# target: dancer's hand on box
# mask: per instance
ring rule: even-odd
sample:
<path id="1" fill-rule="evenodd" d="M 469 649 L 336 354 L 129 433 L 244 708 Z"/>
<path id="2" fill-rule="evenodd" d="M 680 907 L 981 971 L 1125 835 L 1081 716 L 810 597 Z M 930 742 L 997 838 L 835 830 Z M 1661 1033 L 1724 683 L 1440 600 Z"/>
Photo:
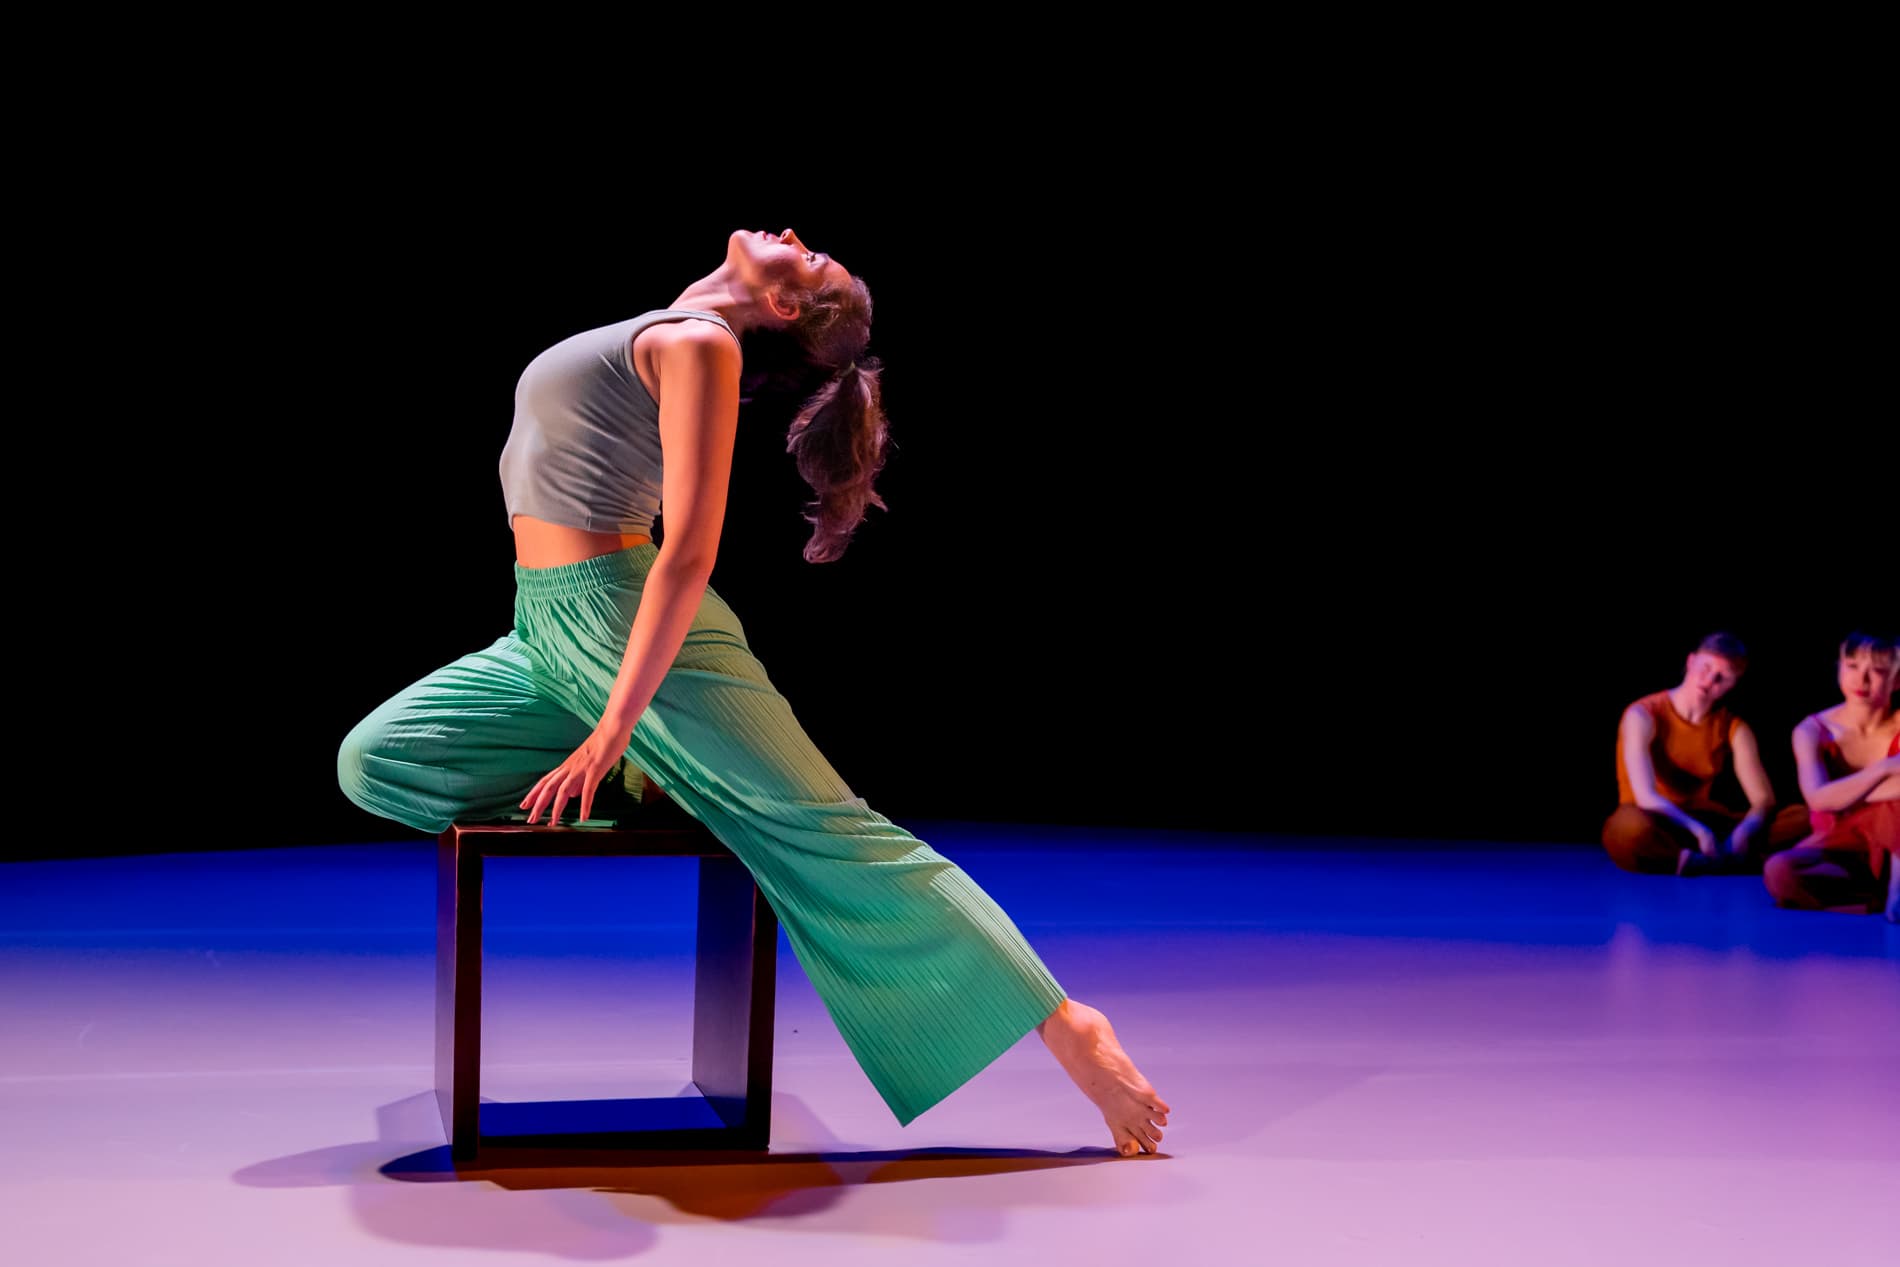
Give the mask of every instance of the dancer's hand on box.
<path id="1" fill-rule="evenodd" d="M 603 721 L 561 765 L 538 780 L 521 804 L 521 808 L 528 811 L 528 822 L 532 824 L 551 801 L 550 825 L 559 823 L 564 805 L 571 798 L 578 798 L 581 807 L 577 820 L 590 818 L 595 792 L 608 772 L 624 755 L 633 730 L 631 725 L 622 728 Z"/>

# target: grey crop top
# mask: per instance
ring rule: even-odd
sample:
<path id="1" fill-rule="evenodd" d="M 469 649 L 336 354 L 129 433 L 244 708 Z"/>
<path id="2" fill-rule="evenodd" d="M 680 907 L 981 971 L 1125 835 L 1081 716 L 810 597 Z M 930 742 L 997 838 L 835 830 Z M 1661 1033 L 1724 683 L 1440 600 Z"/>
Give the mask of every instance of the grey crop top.
<path id="1" fill-rule="evenodd" d="M 647 535 L 660 508 L 663 470 L 658 405 L 633 368 L 632 341 L 648 325 L 690 317 L 710 318 L 738 337 L 718 314 L 690 309 L 655 309 L 621 322 L 575 334 L 542 351 L 528 365 L 516 383 L 514 423 L 498 464 L 510 528 L 516 513 L 591 531 Z"/>

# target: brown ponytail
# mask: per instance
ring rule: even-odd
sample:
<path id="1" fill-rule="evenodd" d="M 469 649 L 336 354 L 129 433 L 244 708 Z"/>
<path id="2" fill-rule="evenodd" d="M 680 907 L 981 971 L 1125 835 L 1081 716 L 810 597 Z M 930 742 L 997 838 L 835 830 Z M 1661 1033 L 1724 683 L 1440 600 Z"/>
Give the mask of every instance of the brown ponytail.
<path id="1" fill-rule="evenodd" d="M 871 505 L 889 511 L 873 486 L 892 445 L 881 399 L 881 360 L 863 353 L 870 336 L 872 300 L 866 283 L 854 276 L 848 284 L 814 292 L 790 288 L 783 297 L 800 305 L 800 316 L 785 329 L 797 341 L 807 363 L 827 372 L 827 379 L 805 402 L 788 429 L 787 451 L 793 454 L 800 475 L 818 496 L 804 517 L 815 529 L 802 554 L 809 563 L 828 562 L 839 558 Z"/>

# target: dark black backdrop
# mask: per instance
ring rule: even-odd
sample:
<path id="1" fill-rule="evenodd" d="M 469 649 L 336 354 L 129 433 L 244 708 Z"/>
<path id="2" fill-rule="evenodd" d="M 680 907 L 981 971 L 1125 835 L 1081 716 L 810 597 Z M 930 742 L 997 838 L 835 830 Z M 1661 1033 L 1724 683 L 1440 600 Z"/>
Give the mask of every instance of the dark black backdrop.
<path id="1" fill-rule="evenodd" d="M 917 165 L 864 193 L 762 180 L 756 188 L 655 198 L 634 179 L 551 197 L 546 180 L 447 177 L 388 153 L 247 174 L 171 217 L 147 294 L 190 297 L 155 322 L 157 427 L 133 442 L 164 543 L 140 577 L 142 645 L 188 687 L 142 700 L 140 789 L 204 806 L 199 837 L 212 846 L 416 837 L 347 803 L 334 781 L 336 747 L 355 721 L 408 682 L 511 628 L 512 555 L 496 469 L 520 369 L 553 340 L 666 303 L 721 259 L 731 229 L 791 226 L 870 282 L 896 446 L 871 515 L 841 563 L 803 563 L 802 485 L 783 449 L 784 413 L 744 415 L 721 554 L 713 577 L 808 731 L 855 790 L 889 815 L 1313 833 L 1587 841 L 1614 800 L 1614 725 L 1627 700 L 1678 681 L 1683 656 L 1704 631 L 1725 626 L 1750 640 L 1757 661 L 1733 700 L 1757 726 L 1779 791 L 1794 793 L 1786 735 L 1801 714 L 1836 702 L 1831 647 L 1848 626 L 1893 617 L 1890 418 L 1864 398 L 1872 342 L 1835 300 L 1857 249 L 1852 228 L 1821 235 L 1814 208 L 1712 172 L 1618 163 L 1455 168 L 1398 149 L 1286 167 L 1163 165 L 1131 192 L 1125 165 L 1085 157 L 1027 172 Z"/>

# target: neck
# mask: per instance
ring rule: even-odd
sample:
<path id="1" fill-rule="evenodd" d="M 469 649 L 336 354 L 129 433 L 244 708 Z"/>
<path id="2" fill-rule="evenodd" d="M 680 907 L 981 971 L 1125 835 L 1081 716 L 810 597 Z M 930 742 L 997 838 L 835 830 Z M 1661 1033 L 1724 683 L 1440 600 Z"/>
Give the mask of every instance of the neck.
<path id="1" fill-rule="evenodd" d="M 729 263 L 723 263 L 717 269 L 687 286 L 668 306 L 717 313 L 742 340 L 747 331 L 768 325 L 781 324 L 781 320 L 761 303 L 750 286 L 740 278 Z"/>
<path id="2" fill-rule="evenodd" d="M 1881 703 L 1849 697 L 1836 715 L 1837 723 L 1862 735 L 1884 731 L 1894 715 L 1893 709 Z"/>
<path id="3" fill-rule="evenodd" d="M 1696 708 L 1698 696 L 1690 686 L 1685 683 L 1670 692 L 1671 701 L 1677 712 L 1686 722 L 1697 723 L 1704 719 L 1711 708 Z"/>

